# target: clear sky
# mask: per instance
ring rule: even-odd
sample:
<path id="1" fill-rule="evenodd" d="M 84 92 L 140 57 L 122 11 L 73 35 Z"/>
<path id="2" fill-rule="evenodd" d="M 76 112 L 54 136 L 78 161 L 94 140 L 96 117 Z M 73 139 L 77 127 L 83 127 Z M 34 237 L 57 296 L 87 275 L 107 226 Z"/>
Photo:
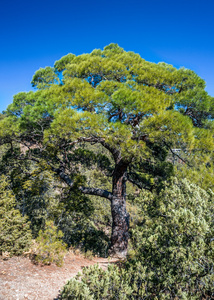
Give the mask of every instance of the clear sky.
<path id="1" fill-rule="evenodd" d="M 47 0 L 28 1 L 24 0 L 2 0 L 0 11 L 0 112 L 5 109 L 12 101 L 13 95 L 21 91 L 27 91 L 31 89 L 30 82 L 35 71 L 41 67 L 53 66 L 54 62 L 68 53 L 80 54 L 90 52 L 95 48 L 102 48 L 110 43 L 117 43 L 127 51 L 131 50 L 138 53 L 147 60 L 154 62 L 164 61 L 178 67 L 183 66 L 193 70 L 206 81 L 209 94 L 214 97 L 214 0 L 181 0 L 177 1 L 143 0 L 95 0 L 91 1 L 81 0 L 63 0 L 59 1 Z"/>

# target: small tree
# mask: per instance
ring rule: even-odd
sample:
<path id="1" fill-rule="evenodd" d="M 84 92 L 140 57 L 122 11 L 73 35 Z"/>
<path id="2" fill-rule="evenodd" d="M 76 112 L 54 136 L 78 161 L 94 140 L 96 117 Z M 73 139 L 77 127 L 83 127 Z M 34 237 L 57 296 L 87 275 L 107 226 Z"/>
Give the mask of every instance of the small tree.
<path id="1" fill-rule="evenodd" d="M 20 255 L 25 251 L 29 249 L 31 242 L 31 233 L 30 229 L 29 224 L 26 217 L 22 217 L 19 211 L 15 207 L 15 198 L 10 189 L 7 181 L 5 177 L 1 175 L 0 180 L 0 255 L 4 252 L 9 252 L 10 256 L 15 255 Z"/>
<path id="2" fill-rule="evenodd" d="M 45 226 L 44 231 L 40 230 L 39 234 L 36 240 L 35 256 L 34 258 L 36 262 L 39 262 L 43 264 L 47 264 L 56 263 L 57 266 L 62 266 L 65 252 L 66 248 L 62 240 L 63 235 L 62 231 L 58 230 L 56 226 L 54 225 L 53 221 L 46 221 L 46 225 Z"/>

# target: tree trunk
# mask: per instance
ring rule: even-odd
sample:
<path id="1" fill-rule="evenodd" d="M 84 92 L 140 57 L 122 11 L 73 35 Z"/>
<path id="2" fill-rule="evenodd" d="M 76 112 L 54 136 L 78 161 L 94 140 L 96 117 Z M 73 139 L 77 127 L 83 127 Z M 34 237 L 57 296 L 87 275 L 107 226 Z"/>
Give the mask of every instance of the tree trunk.
<path id="1" fill-rule="evenodd" d="M 113 187 L 112 191 L 113 197 L 111 202 L 112 222 L 112 228 L 111 245 L 109 253 L 112 256 L 120 258 L 125 258 L 127 254 L 128 240 L 129 234 L 128 236 L 129 224 L 129 215 L 126 210 L 126 178 L 127 164 L 121 161 L 117 164 L 116 164 L 113 176 Z"/>

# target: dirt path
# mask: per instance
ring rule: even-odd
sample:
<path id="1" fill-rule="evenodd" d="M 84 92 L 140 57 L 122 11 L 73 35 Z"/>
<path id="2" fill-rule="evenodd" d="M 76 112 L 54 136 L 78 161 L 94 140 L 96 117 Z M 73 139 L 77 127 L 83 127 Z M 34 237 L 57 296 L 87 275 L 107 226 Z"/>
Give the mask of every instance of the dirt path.
<path id="1" fill-rule="evenodd" d="M 87 266 L 99 263 L 101 267 L 106 268 L 108 264 L 108 259 L 102 258 L 94 258 L 93 260 L 89 260 L 77 255 L 69 254 L 65 258 L 65 262 L 63 267 L 58 267 L 54 265 L 46 266 L 39 266 L 32 264 L 28 258 L 20 257 L 14 257 L 5 261 L 0 259 L 0 300 L 50 300 L 57 299 L 60 290 L 68 280 L 76 275 L 81 270 L 83 266 Z M 116 261 L 114 260 L 110 262 Z"/>

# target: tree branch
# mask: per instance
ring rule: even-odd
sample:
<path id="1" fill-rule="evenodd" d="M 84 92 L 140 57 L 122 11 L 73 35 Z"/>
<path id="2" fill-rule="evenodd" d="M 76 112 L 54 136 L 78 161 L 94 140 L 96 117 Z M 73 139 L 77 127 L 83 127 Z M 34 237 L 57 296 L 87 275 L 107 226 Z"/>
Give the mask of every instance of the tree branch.
<path id="1" fill-rule="evenodd" d="M 80 186 L 82 187 L 79 187 L 79 190 L 84 194 L 99 196 L 110 200 L 111 201 L 113 197 L 112 193 L 108 192 L 108 191 L 96 188 L 84 187 Z"/>
<path id="2" fill-rule="evenodd" d="M 108 192 L 108 191 L 96 188 L 93 188 L 80 186 L 79 189 L 83 194 L 93 195 L 102 197 L 110 200 L 111 201 L 113 196 L 112 193 Z M 62 180 L 70 187 L 72 188 L 74 185 L 74 183 L 67 174 L 66 175 L 62 167 L 57 169 L 58 168 L 51 167 L 54 172 L 59 175 Z"/>
<path id="3" fill-rule="evenodd" d="M 188 165 L 190 167 L 192 167 L 188 161 L 182 158 L 179 154 L 172 150 L 175 150 L 173 149 L 164 141 L 164 143 L 170 151 L 171 152 L 173 156 L 175 156 L 179 159 L 184 163 Z"/>
<path id="4" fill-rule="evenodd" d="M 105 148 L 111 152 L 116 163 L 120 160 L 120 158 L 121 154 L 119 150 L 105 142 L 105 138 L 93 136 L 91 137 L 81 137 L 77 139 L 77 140 L 70 143 L 70 145 L 73 145 L 82 142 L 95 143 L 99 143 Z"/>
<path id="5" fill-rule="evenodd" d="M 188 164 L 186 165 L 190 166 L 188 162 L 181 157 L 180 155 L 173 151 L 173 149 L 169 148 L 169 149 L 173 156 L 175 156 L 179 158 L 182 162 Z"/>
<path id="6" fill-rule="evenodd" d="M 102 146 L 108 150 L 109 150 L 109 151 L 112 155 L 116 164 L 117 163 L 119 162 L 121 158 L 121 154 L 119 150 L 114 147 L 113 147 L 104 141 L 103 141 L 101 142 L 100 142 Z"/>
<path id="7" fill-rule="evenodd" d="M 144 184 L 143 183 L 143 182 L 139 180 L 139 177 L 138 180 L 133 179 L 131 176 L 132 175 L 137 176 L 136 174 L 132 173 L 127 173 L 127 180 L 138 187 L 140 189 L 145 189 L 149 191 L 152 191 L 152 187 L 153 186 L 149 187 Z"/>

